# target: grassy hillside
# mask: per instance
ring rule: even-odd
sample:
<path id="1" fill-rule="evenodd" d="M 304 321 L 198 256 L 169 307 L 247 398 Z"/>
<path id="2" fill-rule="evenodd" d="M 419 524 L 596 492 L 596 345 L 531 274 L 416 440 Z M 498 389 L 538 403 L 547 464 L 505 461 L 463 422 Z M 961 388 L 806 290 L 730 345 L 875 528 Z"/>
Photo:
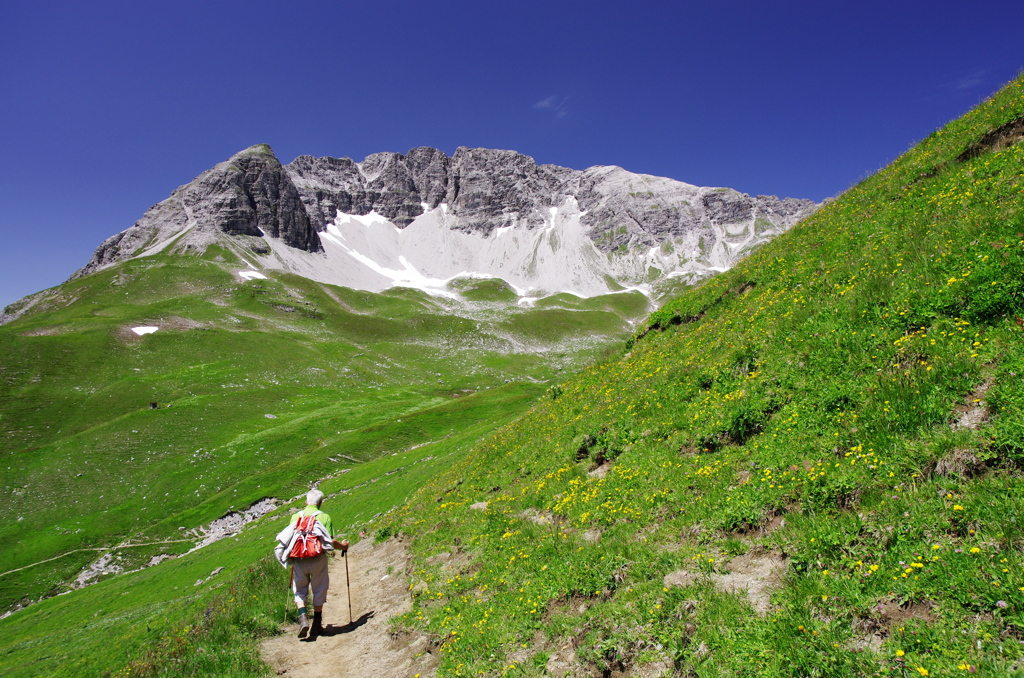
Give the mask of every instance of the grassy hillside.
<path id="1" fill-rule="evenodd" d="M 414 610 L 399 623 L 429 631 L 444 653 L 439 675 L 626 675 L 744 675 L 777 676 L 1020 674 L 1024 665 L 1024 318 L 1024 143 L 1024 82 L 1022 77 L 725 274 L 672 301 L 650 318 L 624 352 L 549 390 L 547 400 L 482 443 L 378 526 L 382 537 L 400 530 L 415 537 Z"/>
<path id="2" fill-rule="evenodd" d="M 477 439 L 531 405 L 559 371 L 576 369 L 626 338 L 645 308 L 613 301 L 596 308 L 566 311 L 555 328 L 545 320 L 546 309 L 518 308 L 514 299 L 448 300 L 401 288 L 377 295 L 335 287 L 284 274 L 248 281 L 239 278 L 239 254 L 214 244 L 202 257 L 157 255 L 129 261 L 26 299 L 7 310 L 26 312 L 0 329 L 0 478 L 4 499 L 0 501 L 0 611 L 70 590 L 79 574 L 104 555 L 110 571 L 130 571 L 161 557 L 184 554 L 198 541 L 197 530 L 211 521 L 267 498 L 287 499 L 303 492 L 312 481 L 366 468 L 393 455 L 445 444 L 448 456 L 464 453 Z M 94 594 L 82 592 L 67 598 L 87 612 Z M 35 650 L 45 657 L 60 637 L 49 636 Z M 18 612 L 0 624 L 13 629 L 26 614 Z M 132 327 L 159 327 L 155 333 L 138 336 Z M 84 620 L 71 615 L 64 626 Z M 351 517 L 363 523 L 372 513 Z M 255 559 L 246 551 L 239 563 Z M 90 580 L 110 578 L 103 571 Z"/>
<path id="3" fill-rule="evenodd" d="M 259 662 L 257 639 L 276 633 L 281 623 L 295 618 L 294 606 L 287 606 L 288 573 L 266 554 L 287 515 L 300 506 L 301 500 L 283 506 L 234 537 L 141 571 L 108 579 L 68 595 L 49 598 L 0 622 L 4 650 L 0 657 L 0 673 L 6 676 L 140 676 L 163 675 L 235 676 L 266 675 L 266 668 Z M 398 454 L 381 457 L 320 484 L 328 497 L 324 506 L 333 517 L 337 533 L 358 542 L 358 527 L 374 514 L 392 509 L 442 467 L 460 457 L 466 445 L 491 428 L 489 423 L 469 427 L 449 439 Z M 491 406 L 502 407 L 501 398 L 492 398 Z"/>

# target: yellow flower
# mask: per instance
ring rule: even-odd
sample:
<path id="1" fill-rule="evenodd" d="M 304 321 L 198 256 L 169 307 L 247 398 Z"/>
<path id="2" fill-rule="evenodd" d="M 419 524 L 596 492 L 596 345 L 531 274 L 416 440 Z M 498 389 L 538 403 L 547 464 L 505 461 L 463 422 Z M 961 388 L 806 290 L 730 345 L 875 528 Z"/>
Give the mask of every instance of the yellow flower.
<path id="1" fill-rule="evenodd" d="M 978 547 L 972 547 L 969 552 L 972 553 L 978 553 L 982 550 Z"/>

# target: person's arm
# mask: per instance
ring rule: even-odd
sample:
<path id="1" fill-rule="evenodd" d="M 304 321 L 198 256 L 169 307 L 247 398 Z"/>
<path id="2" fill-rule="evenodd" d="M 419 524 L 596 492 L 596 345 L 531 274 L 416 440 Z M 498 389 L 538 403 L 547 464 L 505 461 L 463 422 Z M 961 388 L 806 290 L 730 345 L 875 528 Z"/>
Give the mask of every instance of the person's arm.
<path id="1" fill-rule="evenodd" d="M 319 520 L 330 536 L 330 542 L 335 549 L 346 551 L 348 547 L 348 542 L 334 539 L 333 528 L 333 521 L 329 514 L 321 511 L 319 515 Z"/>

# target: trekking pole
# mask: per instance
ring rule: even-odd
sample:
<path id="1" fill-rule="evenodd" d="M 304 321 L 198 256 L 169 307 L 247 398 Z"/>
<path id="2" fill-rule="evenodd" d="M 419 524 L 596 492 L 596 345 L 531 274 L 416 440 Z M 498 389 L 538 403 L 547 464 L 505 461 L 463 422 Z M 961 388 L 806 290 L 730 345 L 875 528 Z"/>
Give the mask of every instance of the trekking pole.
<path id="1" fill-rule="evenodd" d="M 288 589 L 288 601 L 284 607 L 284 618 L 287 622 L 287 616 L 290 603 L 292 599 L 292 594 L 291 590 L 294 577 L 294 564 L 289 569 L 290 574 L 289 578 Z"/>
<path id="2" fill-rule="evenodd" d="M 346 576 L 346 584 L 348 599 L 348 604 L 350 620 L 350 624 L 353 623 L 352 613 L 350 584 L 347 554 L 349 543 L 346 539 L 342 543 L 342 552 L 345 560 Z"/>

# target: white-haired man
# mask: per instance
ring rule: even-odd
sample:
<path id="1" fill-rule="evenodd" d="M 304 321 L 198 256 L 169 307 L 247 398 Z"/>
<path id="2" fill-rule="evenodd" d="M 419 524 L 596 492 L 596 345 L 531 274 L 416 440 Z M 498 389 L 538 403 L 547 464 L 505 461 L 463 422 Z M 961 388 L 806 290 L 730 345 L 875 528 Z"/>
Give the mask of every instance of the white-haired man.
<path id="1" fill-rule="evenodd" d="M 322 634 L 322 609 L 326 599 L 329 586 L 328 563 L 327 553 L 330 547 L 346 550 L 349 542 L 340 542 L 333 539 L 333 529 L 331 517 L 319 509 L 325 497 L 321 491 L 314 489 L 306 493 L 306 508 L 293 514 L 290 524 L 294 527 L 303 515 L 313 515 L 325 530 L 330 544 L 325 544 L 325 551 L 318 556 L 310 558 L 291 558 L 290 562 L 293 568 L 292 589 L 299 612 L 299 625 L 298 638 L 304 638 L 310 633 L 310 626 L 307 615 L 307 601 L 308 589 L 312 588 L 314 601 L 314 611 L 312 629 L 314 635 Z"/>

